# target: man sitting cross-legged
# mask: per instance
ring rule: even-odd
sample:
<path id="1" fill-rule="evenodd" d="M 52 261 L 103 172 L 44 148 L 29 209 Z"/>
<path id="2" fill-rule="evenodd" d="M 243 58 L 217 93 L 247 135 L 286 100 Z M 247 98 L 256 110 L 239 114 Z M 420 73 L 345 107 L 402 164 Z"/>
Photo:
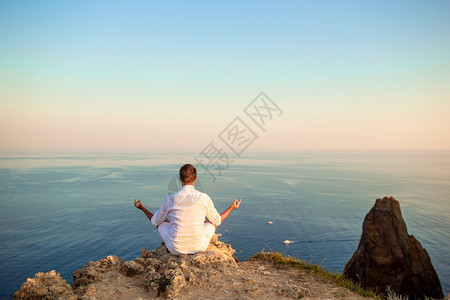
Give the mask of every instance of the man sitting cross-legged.
<path id="1" fill-rule="evenodd" d="M 153 225 L 157 226 L 160 235 L 170 253 L 177 255 L 182 254 L 192 254 L 206 250 L 213 235 L 218 226 L 227 218 L 230 212 L 239 207 L 241 200 L 235 199 L 228 209 L 219 215 L 210 197 L 205 193 L 199 191 L 194 188 L 194 183 L 197 179 L 197 170 L 192 164 L 185 164 L 180 169 L 179 174 L 182 185 L 182 189 L 176 193 L 167 196 L 161 205 L 160 209 L 153 214 L 139 201 L 134 200 L 135 207 L 142 210 L 151 221 Z M 170 221 L 166 218 L 170 216 Z"/>

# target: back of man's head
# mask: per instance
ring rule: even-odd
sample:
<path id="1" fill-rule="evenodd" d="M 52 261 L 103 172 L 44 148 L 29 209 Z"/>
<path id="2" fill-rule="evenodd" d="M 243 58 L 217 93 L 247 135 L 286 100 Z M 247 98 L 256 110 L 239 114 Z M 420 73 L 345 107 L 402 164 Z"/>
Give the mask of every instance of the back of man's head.
<path id="1" fill-rule="evenodd" d="M 180 179 L 183 184 L 193 184 L 197 176 L 197 171 L 195 167 L 193 165 L 189 164 L 185 164 L 180 168 L 179 173 Z"/>

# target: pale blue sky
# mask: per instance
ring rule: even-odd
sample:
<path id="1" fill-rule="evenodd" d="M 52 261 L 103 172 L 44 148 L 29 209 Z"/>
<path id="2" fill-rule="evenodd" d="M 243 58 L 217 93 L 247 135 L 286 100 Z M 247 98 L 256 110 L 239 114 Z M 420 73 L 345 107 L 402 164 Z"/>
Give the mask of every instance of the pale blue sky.
<path id="1" fill-rule="evenodd" d="M 127 151 L 200 150 L 226 127 L 260 91 L 264 91 L 285 111 L 252 146 L 252 150 L 282 151 L 287 150 L 450 150 L 450 17 L 450 1 L 360 1 L 218 2 L 95 1 L 0 1 L 0 151 Z"/>

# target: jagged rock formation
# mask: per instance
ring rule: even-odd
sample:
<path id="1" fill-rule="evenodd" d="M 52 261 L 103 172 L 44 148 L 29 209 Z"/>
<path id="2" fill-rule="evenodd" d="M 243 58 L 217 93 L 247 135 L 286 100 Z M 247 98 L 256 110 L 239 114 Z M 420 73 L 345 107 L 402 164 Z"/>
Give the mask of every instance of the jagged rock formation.
<path id="1" fill-rule="evenodd" d="M 130 261 L 126 261 L 114 255 L 92 262 L 73 273 L 73 283 L 71 287 L 54 271 L 46 273 L 39 273 L 32 279 L 28 279 L 14 295 L 14 299 L 106 300 L 114 299 L 125 300 L 140 300 L 173 298 L 181 300 L 216 299 L 310 299 L 368 300 L 330 282 L 319 278 L 305 269 L 288 266 L 281 266 L 269 260 L 251 260 L 239 262 L 234 258 L 235 250 L 229 245 L 221 242 L 214 236 L 206 252 L 190 255 L 175 256 L 168 253 L 164 245 L 152 251 L 142 250 L 140 257 Z"/>
<path id="2" fill-rule="evenodd" d="M 40 272 L 36 274 L 34 278 L 28 278 L 26 282 L 22 284 L 21 289 L 14 294 L 14 299 L 48 299 L 75 300 L 78 298 L 74 295 L 72 287 L 66 282 L 67 281 L 62 279 L 59 273 L 56 273 L 54 270 L 49 272 L 45 273 Z"/>
<path id="3" fill-rule="evenodd" d="M 206 278 L 217 272 L 224 272 L 231 268 L 236 268 L 235 250 L 229 245 L 219 241 L 215 235 L 206 251 L 192 255 L 171 255 L 163 244 L 155 250 L 150 252 L 142 248 L 141 256 L 131 261 L 126 261 L 114 255 L 98 261 L 92 262 L 72 274 L 74 282 L 72 287 L 54 271 L 46 273 L 37 273 L 34 279 L 28 279 L 14 295 L 14 299 L 61 299 L 66 300 L 85 299 L 98 297 L 106 299 L 110 297 L 114 298 L 120 295 L 132 295 L 138 298 L 143 292 L 153 292 L 155 296 L 160 296 L 170 298 L 176 296 L 181 289 L 189 283 Z"/>
<path id="4" fill-rule="evenodd" d="M 427 252 L 413 235 L 408 235 L 407 228 L 401 214 L 399 202 L 392 197 L 386 197 L 376 200 L 375 204 L 366 216 L 363 225 L 361 238 L 358 248 L 346 265 L 343 274 L 366 287 L 374 289 L 381 293 L 386 293 L 387 287 L 398 294 L 405 295 L 413 299 L 422 299 L 426 296 L 438 299 L 443 298 L 442 288 L 436 272 L 432 265 Z"/>

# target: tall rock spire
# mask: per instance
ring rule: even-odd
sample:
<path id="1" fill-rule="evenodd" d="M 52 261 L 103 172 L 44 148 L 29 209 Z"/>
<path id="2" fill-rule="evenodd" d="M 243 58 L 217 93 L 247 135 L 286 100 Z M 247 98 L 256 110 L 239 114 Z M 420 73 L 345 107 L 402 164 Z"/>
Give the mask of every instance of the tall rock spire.
<path id="1" fill-rule="evenodd" d="M 385 293 L 388 287 L 397 294 L 406 295 L 411 299 L 422 299 L 426 296 L 438 299 L 443 298 L 442 288 L 438 277 L 427 252 L 413 235 L 408 235 L 406 224 L 402 217 L 399 202 L 392 197 L 386 197 L 376 200 L 375 204 L 366 216 L 363 225 L 361 238 L 358 248 L 344 268 L 344 275 L 359 283 L 364 287 L 374 289 L 378 292 Z"/>

